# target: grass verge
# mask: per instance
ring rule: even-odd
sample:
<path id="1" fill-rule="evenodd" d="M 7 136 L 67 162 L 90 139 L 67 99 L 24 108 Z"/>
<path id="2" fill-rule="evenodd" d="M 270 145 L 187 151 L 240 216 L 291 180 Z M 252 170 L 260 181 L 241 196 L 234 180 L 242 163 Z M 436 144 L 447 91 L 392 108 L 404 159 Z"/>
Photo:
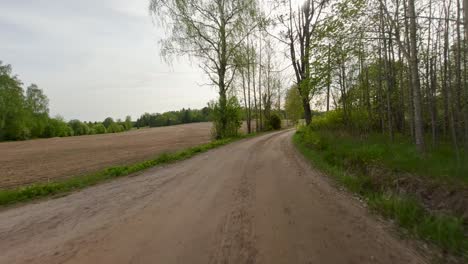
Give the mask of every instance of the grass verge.
<path id="1" fill-rule="evenodd" d="M 357 170 L 361 173 L 349 173 L 349 166 L 355 166 L 354 162 L 345 162 L 348 155 L 352 161 L 359 151 L 357 148 L 348 148 L 347 151 L 343 151 L 343 142 L 338 139 L 332 142 L 322 143 L 320 136 L 311 134 L 318 132 L 310 131 L 305 131 L 305 128 L 294 135 L 293 141 L 300 152 L 318 168 L 334 178 L 336 181 L 344 186 L 350 191 L 357 194 L 366 201 L 371 209 L 379 213 L 385 217 L 393 220 L 409 234 L 434 244 L 441 248 L 442 250 L 468 261 L 468 239 L 463 221 L 460 217 L 452 215 L 433 213 L 425 209 L 419 201 L 408 195 L 399 194 L 381 186 L 370 177 L 365 174 L 365 170 Z"/>
<path id="2" fill-rule="evenodd" d="M 211 142 L 172 153 L 164 153 L 153 159 L 131 165 L 111 167 L 94 173 L 89 174 L 46 183 L 39 183 L 12 189 L 8 189 L 0 190 L 0 206 L 5 206 L 20 202 L 24 202 L 36 199 L 60 194 L 64 194 L 87 187 L 115 178 L 124 176 L 150 168 L 159 165 L 166 164 L 190 158 L 199 153 L 205 152 L 211 149 L 245 138 L 254 136 L 257 134 L 250 134 L 228 139 L 216 140 Z"/>

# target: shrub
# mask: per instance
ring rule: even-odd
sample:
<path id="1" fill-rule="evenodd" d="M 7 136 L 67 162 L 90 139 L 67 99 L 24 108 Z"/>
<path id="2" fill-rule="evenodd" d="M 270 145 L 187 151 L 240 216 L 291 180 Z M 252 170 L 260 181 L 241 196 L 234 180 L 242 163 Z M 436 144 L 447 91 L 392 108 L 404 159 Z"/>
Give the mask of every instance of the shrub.
<path id="1" fill-rule="evenodd" d="M 373 126 L 372 120 L 370 118 L 367 111 L 361 110 L 357 110 L 353 111 L 346 117 L 341 109 L 330 111 L 325 113 L 314 117 L 312 121 L 311 128 L 315 130 L 340 130 L 344 131 L 344 130 L 356 133 L 368 133 L 370 128 Z"/>
<path id="2" fill-rule="evenodd" d="M 270 128 L 274 130 L 278 130 L 281 129 L 281 121 L 280 117 L 276 114 L 272 114 L 269 119 L 268 122 L 269 129 Z"/>
<path id="3" fill-rule="evenodd" d="M 73 131 L 71 127 L 60 117 L 56 117 L 58 118 L 50 118 L 48 122 L 44 133 L 46 138 L 47 137 L 64 137 L 71 136 L 73 135 Z"/>
<path id="4" fill-rule="evenodd" d="M 107 117 L 103 122 L 103 125 L 107 128 L 109 128 L 111 124 L 114 124 L 115 123 L 113 119 L 111 117 Z"/>
<path id="5" fill-rule="evenodd" d="M 106 129 L 106 127 L 101 123 L 96 124 L 93 128 L 94 129 L 96 134 L 103 134 L 107 132 Z"/>
<path id="6" fill-rule="evenodd" d="M 110 133 L 118 133 L 124 131 L 124 130 L 123 126 L 116 123 L 111 123 L 107 129 L 107 132 Z"/>
<path id="7" fill-rule="evenodd" d="M 73 130 L 75 136 L 81 135 L 85 135 L 89 134 L 90 130 L 88 126 L 84 123 L 78 120 L 71 120 L 70 122 L 69 120 L 69 125 Z"/>
<path id="8" fill-rule="evenodd" d="M 129 116 L 127 116 L 124 123 L 123 124 L 123 125 L 125 129 L 126 130 L 130 130 L 133 126 L 133 122 L 132 124 L 131 117 Z"/>
<path id="9" fill-rule="evenodd" d="M 212 108 L 213 129 L 213 134 L 216 139 L 234 137 L 238 136 L 239 132 L 242 122 L 242 114 L 240 105 L 236 97 L 233 96 L 229 98 L 228 97 L 225 108 L 221 107 L 219 102 L 208 104 Z"/>

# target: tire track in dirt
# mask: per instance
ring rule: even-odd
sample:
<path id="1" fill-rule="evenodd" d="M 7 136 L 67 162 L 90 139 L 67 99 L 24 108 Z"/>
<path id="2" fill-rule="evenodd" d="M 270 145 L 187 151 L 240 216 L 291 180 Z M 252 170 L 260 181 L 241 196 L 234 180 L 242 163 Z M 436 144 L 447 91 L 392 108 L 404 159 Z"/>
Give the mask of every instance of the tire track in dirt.
<path id="1" fill-rule="evenodd" d="M 381 223 L 377 221 L 349 194 L 339 191 L 320 173 L 309 166 L 296 151 L 291 141 L 292 131 L 282 131 L 240 141 L 200 154 L 191 159 L 165 166 L 150 169 L 134 177 L 126 177 L 94 186 L 61 198 L 46 200 L 0 211 L 0 263 L 176 263 L 214 264 L 223 263 L 263 263 L 267 264 L 286 263 L 384 263 L 426 263 L 406 242 L 398 239 Z"/>
<path id="2" fill-rule="evenodd" d="M 219 227 L 219 247 L 211 258 L 210 263 L 216 264 L 223 263 L 255 263 L 257 252 L 255 246 L 255 236 L 253 228 L 253 219 L 254 215 L 253 202 L 255 199 L 255 182 L 252 181 L 252 175 L 257 169 L 257 151 L 261 151 L 261 149 L 267 142 L 272 140 L 273 136 L 270 136 L 250 146 L 242 166 L 242 175 L 239 186 L 234 192 L 234 202 L 231 206 L 233 209 Z"/>

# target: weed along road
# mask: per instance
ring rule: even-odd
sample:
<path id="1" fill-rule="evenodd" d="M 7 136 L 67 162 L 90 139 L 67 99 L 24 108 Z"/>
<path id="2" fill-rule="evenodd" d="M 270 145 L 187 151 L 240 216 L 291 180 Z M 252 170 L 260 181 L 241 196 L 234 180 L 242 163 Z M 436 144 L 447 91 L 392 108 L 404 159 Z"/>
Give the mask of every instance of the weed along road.
<path id="1" fill-rule="evenodd" d="M 193 158 L 166 166 L 150 169 L 138 175 L 121 178 L 79 191 L 70 195 L 0 210 L 0 263 L 204 263 L 315 263 L 319 264 L 336 263 L 426 263 L 405 241 L 399 240 L 384 224 L 372 217 L 360 203 L 345 192 L 337 190 L 326 177 L 311 168 L 296 151 L 291 140 L 293 130 L 277 132 L 239 141 L 198 155 Z"/>

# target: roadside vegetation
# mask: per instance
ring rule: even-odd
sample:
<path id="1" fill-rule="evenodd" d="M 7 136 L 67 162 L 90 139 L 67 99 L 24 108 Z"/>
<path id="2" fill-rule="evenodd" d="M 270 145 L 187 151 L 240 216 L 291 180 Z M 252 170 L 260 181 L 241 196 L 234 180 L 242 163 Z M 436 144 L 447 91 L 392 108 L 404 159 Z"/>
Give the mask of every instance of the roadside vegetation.
<path id="1" fill-rule="evenodd" d="M 122 166 L 115 166 L 93 173 L 85 175 L 67 178 L 62 180 L 58 180 L 45 183 L 40 183 L 9 189 L 0 189 L 0 206 L 5 206 L 20 202 L 24 202 L 40 198 L 62 195 L 107 181 L 116 178 L 139 172 L 152 167 L 170 163 L 187 159 L 194 156 L 199 153 L 202 153 L 214 148 L 228 144 L 241 139 L 256 135 L 257 134 L 251 134 L 247 135 L 242 135 L 232 138 L 227 138 L 219 140 L 215 140 L 209 143 L 193 147 L 183 150 L 171 153 L 164 153 L 152 159 L 130 165 Z"/>
<path id="2" fill-rule="evenodd" d="M 185 110 L 160 114 L 145 114 L 136 121 L 137 127 L 168 125 L 210 119 L 213 123 L 213 138 L 219 140 L 238 136 L 242 121 L 246 121 L 248 134 L 278 128 L 282 117 L 297 123 L 303 119 L 306 126 L 297 132 L 295 140 L 302 151 L 320 167 L 334 175 L 351 190 L 366 198 L 372 208 L 393 219 L 412 233 L 458 256 L 466 255 L 467 244 L 468 124 L 468 1 L 454 0 L 331 0 L 271 1 L 267 6 L 259 1 L 230 0 L 150 0 L 149 13 L 166 33 L 160 44 L 162 56 L 170 62 L 174 56 L 188 56 L 198 63 L 210 85 L 216 88 L 219 97 L 202 110 Z M 123 121 L 109 119 L 93 124 L 73 120 L 69 122 L 48 116 L 48 99 L 37 86 L 32 85 L 24 92 L 20 81 L 11 72 L 11 66 L 0 66 L 0 140 L 13 140 L 39 137 L 62 136 L 123 131 L 134 125 L 129 118 Z"/>
<path id="3" fill-rule="evenodd" d="M 371 209 L 394 221 L 404 229 L 406 233 L 418 237 L 439 247 L 457 258 L 468 260 L 468 195 L 468 159 L 464 153 L 458 153 L 459 162 L 456 158 L 457 154 L 449 144 L 442 144 L 427 150 L 425 156 L 421 156 L 409 137 L 402 135 L 395 135 L 393 141 L 379 133 L 352 133 L 343 124 L 343 111 L 337 110 L 315 117 L 309 126 L 301 127 L 294 137 L 294 142 L 301 152 L 318 168 L 330 175 L 341 184 L 364 199 Z"/>
<path id="4" fill-rule="evenodd" d="M 274 28 L 282 30 L 278 41 L 283 44 L 293 69 L 294 82 L 286 93 L 285 109 L 292 121 L 304 120 L 305 126 L 299 130 L 294 139 L 299 148 L 316 166 L 332 175 L 350 190 L 365 198 L 370 208 L 395 221 L 408 232 L 441 247 L 449 255 L 467 259 L 468 252 L 468 76 L 467 72 L 468 1 L 454 0 L 430 0 L 422 1 L 406 0 L 384 1 L 380 0 L 336 1 L 306 0 L 298 7 L 286 0 L 286 11 L 275 20 Z"/>

